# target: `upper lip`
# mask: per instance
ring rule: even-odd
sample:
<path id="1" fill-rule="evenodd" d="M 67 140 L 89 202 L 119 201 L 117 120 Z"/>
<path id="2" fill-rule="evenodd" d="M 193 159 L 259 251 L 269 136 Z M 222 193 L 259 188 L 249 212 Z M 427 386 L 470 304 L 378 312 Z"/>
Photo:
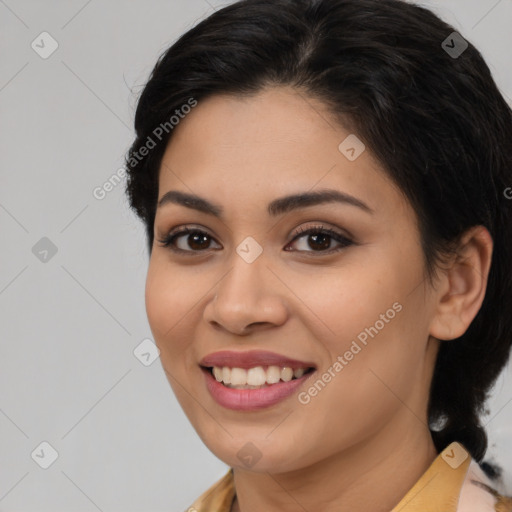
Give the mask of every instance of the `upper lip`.
<path id="1" fill-rule="evenodd" d="M 209 354 L 202 359 L 199 364 L 205 367 L 234 367 L 247 369 L 258 366 L 270 366 L 289 367 L 294 369 L 315 367 L 314 363 L 292 359 L 279 354 L 267 351 L 253 350 L 240 352 L 227 350 Z"/>

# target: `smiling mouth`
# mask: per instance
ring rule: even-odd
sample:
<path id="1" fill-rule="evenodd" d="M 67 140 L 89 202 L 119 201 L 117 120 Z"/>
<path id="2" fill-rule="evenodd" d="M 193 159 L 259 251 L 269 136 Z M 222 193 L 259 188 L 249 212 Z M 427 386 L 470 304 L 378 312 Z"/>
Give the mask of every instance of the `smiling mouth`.
<path id="1" fill-rule="evenodd" d="M 287 382 L 298 379 L 313 372 L 316 368 L 310 367 L 294 368 L 282 366 L 269 365 L 271 366 L 258 366 L 250 368 L 226 367 L 228 366 L 220 367 L 216 366 L 210 367 L 201 367 L 210 373 L 216 381 L 222 384 L 228 388 L 237 389 L 258 389 L 272 386 L 279 383 Z"/>

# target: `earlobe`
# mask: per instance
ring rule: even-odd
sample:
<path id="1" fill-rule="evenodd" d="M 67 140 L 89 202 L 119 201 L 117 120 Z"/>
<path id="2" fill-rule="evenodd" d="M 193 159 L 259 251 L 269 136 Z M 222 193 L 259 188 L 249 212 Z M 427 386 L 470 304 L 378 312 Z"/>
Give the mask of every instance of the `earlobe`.
<path id="1" fill-rule="evenodd" d="M 441 340 L 449 340 L 457 338 L 464 334 L 480 309 L 485 295 L 490 268 L 493 246 L 493 241 L 487 229 L 482 226 L 475 226 L 466 232 L 461 239 L 457 254 L 452 260 L 448 268 L 443 271 L 436 297 L 435 312 L 430 325 L 430 335 Z"/>

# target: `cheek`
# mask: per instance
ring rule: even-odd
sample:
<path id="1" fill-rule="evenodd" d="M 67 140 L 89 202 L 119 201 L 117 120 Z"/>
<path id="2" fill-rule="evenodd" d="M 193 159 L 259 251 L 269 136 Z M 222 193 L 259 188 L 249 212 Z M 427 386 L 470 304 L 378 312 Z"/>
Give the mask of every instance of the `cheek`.
<path id="1" fill-rule="evenodd" d="M 323 437 L 340 446 L 347 446 L 380 430 L 398 413 L 413 411 L 420 418 L 423 411 L 417 399 L 421 392 L 423 382 L 425 344 L 407 329 L 411 324 L 408 312 L 405 307 L 378 331 L 381 324 L 377 324 L 377 329 L 359 329 L 354 321 L 353 330 L 365 335 L 360 337 L 341 334 L 336 341 L 328 346 L 330 354 L 329 359 L 319 372 L 318 379 L 312 382 L 300 398 L 308 414 L 309 430 L 323 433 Z M 373 320 L 371 327 L 375 327 Z"/>
<path id="2" fill-rule="evenodd" d="M 296 284 L 294 290 L 298 298 L 307 305 L 310 312 L 308 316 L 313 320 L 318 338 L 326 341 L 337 354 L 353 339 L 377 323 L 378 330 L 388 326 L 388 322 L 392 322 L 398 314 L 393 308 L 393 304 L 402 301 L 404 296 L 402 283 L 392 276 L 393 271 L 388 269 L 386 278 L 382 277 L 386 272 L 378 266 L 367 266 L 351 265 L 349 268 L 294 280 Z M 386 324 L 382 324 L 381 315 L 385 315 Z"/>
<path id="3" fill-rule="evenodd" d="M 147 317 L 156 342 L 162 352 L 179 348 L 187 338 L 185 330 L 190 321 L 189 317 L 195 313 L 194 307 L 202 293 L 194 284 L 194 280 L 189 279 L 185 282 L 184 278 L 169 265 L 161 262 L 152 256 L 148 270 L 145 289 L 145 301 Z"/>
<path id="4" fill-rule="evenodd" d="M 318 403 L 319 407 L 328 408 L 335 403 L 336 415 L 341 421 L 347 417 L 351 417 L 354 425 L 362 430 L 367 429 L 372 430 L 378 423 L 382 424 L 406 404 L 415 410 L 418 397 L 423 393 L 428 373 L 426 354 L 428 335 L 425 319 L 421 312 L 421 294 L 399 301 L 392 301 L 395 296 L 387 297 L 392 302 L 385 301 L 381 304 L 372 303 L 360 311 L 354 308 L 355 313 L 351 316 L 347 314 L 347 321 L 338 320 L 338 329 L 335 331 L 340 333 L 336 341 L 329 345 L 330 361 L 323 370 L 335 374 L 327 391 Z M 421 409 L 416 414 L 421 415 Z"/>
<path id="5" fill-rule="evenodd" d="M 383 384 L 378 381 L 378 375 L 385 381 L 400 388 L 407 387 L 421 367 L 428 338 L 428 321 L 422 287 L 418 287 L 422 274 L 421 262 L 405 265 L 398 259 L 380 257 L 364 264 L 355 264 L 344 270 L 300 280 L 300 286 L 295 289 L 298 297 L 305 297 L 311 321 L 309 328 L 322 343 L 327 353 L 322 363 L 324 372 L 342 356 L 343 370 L 335 371 L 336 375 L 343 375 L 344 385 L 355 384 L 363 379 L 365 384 L 356 386 L 357 392 L 369 399 L 380 390 L 389 393 Z"/>

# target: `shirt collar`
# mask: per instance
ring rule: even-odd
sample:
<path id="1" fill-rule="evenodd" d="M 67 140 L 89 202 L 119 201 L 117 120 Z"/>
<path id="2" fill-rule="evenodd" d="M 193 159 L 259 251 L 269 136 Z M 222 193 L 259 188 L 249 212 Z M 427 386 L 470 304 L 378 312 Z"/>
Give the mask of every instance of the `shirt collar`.
<path id="1" fill-rule="evenodd" d="M 462 486 L 472 459 L 467 450 L 459 442 L 451 442 L 436 458 L 425 472 L 391 512 L 456 512 Z"/>

